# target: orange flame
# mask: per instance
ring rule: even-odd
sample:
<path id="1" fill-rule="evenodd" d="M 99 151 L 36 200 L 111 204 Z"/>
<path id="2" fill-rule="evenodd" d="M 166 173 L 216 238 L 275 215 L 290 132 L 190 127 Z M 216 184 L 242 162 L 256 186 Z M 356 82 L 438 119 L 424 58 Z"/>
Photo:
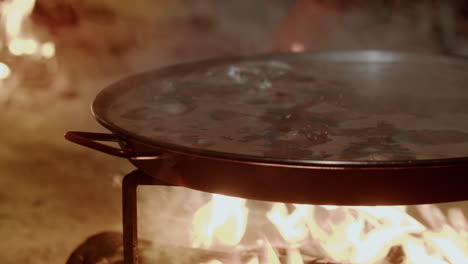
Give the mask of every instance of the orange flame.
<path id="1" fill-rule="evenodd" d="M 429 226 L 424 225 L 409 214 L 406 206 L 364 206 L 360 207 L 332 206 L 292 205 L 294 209 L 288 212 L 288 207 L 282 203 L 274 203 L 265 216 L 277 229 L 285 244 L 281 246 L 286 254 L 281 257 L 287 264 L 301 264 L 305 262 L 302 252 L 308 252 L 309 256 L 323 257 L 335 262 L 365 264 L 385 263 L 385 259 L 395 246 L 401 248 L 405 264 L 468 264 L 468 222 L 460 209 L 450 209 L 446 217 L 436 205 L 425 205 L 416 207 Z M 244 248 L 240 243 L 246 230 L 248 211 L 244 199 L 213 195 L 213 199 L 199 209 L 195 215 L 193 223 L 195 237 L 193 245 L 199 247 L 210 247 L 217 243 L 226 246 L 236 246 L 236 250 Z M 256 245 L 260 248 L 259 255 L 248 260 L 249 264 L 263 264 L 280 263 L 280 257 L 266 235 L 261 239 L 257 239 Z"/>
<path id="2" fill-rule="evenodd" d="M 35 5 L 35 0 L 5 0 L 0 3 L 1 25 L 3 25 L 5 34 L 4 39 L 5 43 L 1 43 L 8 49 L 9 53 L 15 56 L 23 56 L 25 55 L 48 59 L 54 57 L 55 53 L 55 44 L 51 42 L 42 43 L 36 40 L 33 33 L 27 32 L 26 27 L 27 18 L 31 13 Z M 0 62 L 0 79 L 7 79 L 11 74 L 10 67 L 4 63 Z"/>
<path id="3" fill-rule="evenodd" d="M 248 211 L 247 207 L 245 206 L 246 200 L 238 198 L 214 194 L 213 193 L 212 200 L 204 205 L 195 213 L 193 221 L 193 233 L 194 237 L 193 246 L 209 248 L 216 242 L 226 246 L 234 246 L 238 244 L 242 238 L 246 230 Z"/>
<path id="4" fill-rule="evenodd" d="M 294 247 L 297 247 L 300 242 L 305 240 L 308 234 L 307 221 L 309 214 L 309 206 L 305 205 L 294 205 L 295 209 L 293 213 L 289 214 L 287 213 L 287 209 L 285 204 L 281 203 L 275 203 L 273 207 L 269 213 L 267 213 L 267 218 L 275 225 L 282 236 L 288 243 Z"/>
<path id="5" fill-rule="evenodd" d="M 265 241 L 262 253 L 260 257 L 260 263 L 276 264 L 281 264 L 277 253 L 269 242 L 268 240 L 266 241 Z"/>
<path id="6" fill-rule="evenodd" d="M 255 257 L 251 259 L 246 263 L 249 264 L 260 264 L 258 257 Z"/>

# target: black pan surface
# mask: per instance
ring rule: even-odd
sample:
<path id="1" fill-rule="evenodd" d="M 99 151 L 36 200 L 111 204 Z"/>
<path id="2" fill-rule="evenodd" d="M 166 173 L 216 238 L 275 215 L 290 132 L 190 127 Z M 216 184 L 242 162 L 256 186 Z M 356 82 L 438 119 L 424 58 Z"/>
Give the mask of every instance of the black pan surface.
<path id="1" fill-rule="evenodd" d="M 426 165 L 446 163 L 468 162 L 468 65 L 466 61 L 439 56 L 415 55 L 376 51 L 344 52 L 265 55 L 251 58 L 226 59 L 178 65 L 128 78 L 102 91 L 97 97 L 93 106 L 93 112 L 98 121 L 111 130 L 151 145 L 186 153 L 238 160 L 309 165 Z"/>
<path id="2" fill-rule="evenodd" d="M 362 205 L 389 205 L 445 202 L 468 199 L 468 61 L 441 56 L 371 51 L 354 52 L 305 53 L 297 54 L 274 54 L 245 58 L 223 59 L 177 65 L 127 78 L 103 90 L 94 101 L 93 110 L 96 119 L 120 138 L 123 151 L 104 151 L 111 154 L 126 157 L 143 172 L 166 183 L 203 191 L 260 200 L 316 204 Z M 103 151 L 102 146 L 88 142 L 82 144 Z"/>

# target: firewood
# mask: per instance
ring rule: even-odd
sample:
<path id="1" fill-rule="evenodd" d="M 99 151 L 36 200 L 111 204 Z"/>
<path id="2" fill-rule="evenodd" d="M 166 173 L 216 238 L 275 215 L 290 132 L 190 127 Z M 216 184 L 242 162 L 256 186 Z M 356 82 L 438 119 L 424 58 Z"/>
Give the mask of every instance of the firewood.
<path id="1" fill-rule="evenodd" d="M 71 254 L 66 263 L 67 264 L 87 264 L 108 263 L 112 263 L 116 261 L 116 257 L 122 249 L 123 245 L 123 237 L 121 233 L 115 232 L 102 232 L 97 234 L 90 237 L 85 241 Z"/>
<path id="2" fill-rule="evenodd" d="M 224 263 L 247 263 L 250 259 L 260 256 L 261 249 L 251 249 L 240 251 L 228 252 L 186 247 L 176 245 L 158 244 L 152 243 L 146 240 L 139 239 L 139 264 L 166 263 L 189 264 L 206 263 L 212 260 L 218 260 Z M 123 237 L 122 233 L 116 232 L 102 232 L 90 237 L 80 245 L 70 256 L 65 264 L 123 264 Z M 405 259 L 405 254 L 402 246 L 394 246 L 389 251 L 384 260 L 378 263 L 387 264 L 402 264 Z M 324 258 L 312 256 L 302 254 L 304 264 L 342 264 Z M 281 263 L 287 263 L 287 250 L 283 248 L 276 248 Z"/>
<path id="3" fill-rule="evenodd" d="M 393 246 L 389 251 L 384 261 L 385 264 L 400 264 L 404 263 L 406 257 L 403 249 L 402 246 Z"/>

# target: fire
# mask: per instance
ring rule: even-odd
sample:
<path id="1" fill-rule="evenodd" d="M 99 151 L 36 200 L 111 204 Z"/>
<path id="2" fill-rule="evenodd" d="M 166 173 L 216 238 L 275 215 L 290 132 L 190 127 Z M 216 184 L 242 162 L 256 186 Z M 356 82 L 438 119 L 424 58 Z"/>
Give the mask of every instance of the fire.
<path id="1" fill-rule="evenodd" d="M 267 240 L 264 244 L 263 250 L 261 255 L 260 258 L 260 263 L 276 264 L 280 264 L 280 261 L 277 253 L 272 246 Z"/>
<path id="2" fill-rule="evenodd" d="M 28 17 L 34 9 L 35 4 L 35 0 L 7 0 L 0 3 L 1 24 L 4 28 L 3 32 L 5 35 L 2 39 L 3 43 L 0 47 L 6 47 L 9 53 L 14 56 L 33 56 L 37 58 L 42 58 L 49 59 L 55 56 L 55 44 L 49 41 L 43 43 L 37 40 L 34 34 L 27 31 L 27 27 Z M 4 62 L 0 62 L 0 79 L 7 79 L 11 74 L 11 67 Z"/>
<path id="3" fill-rule="evenodd" d="M 8 1 L 4 1 L 2 8 L 2 15 L 5 19 L 4 23 L 6 28 L 7 39 L 13 40 L 19 37 L 22 33 L 23 22 L 24 18 L 31 14 L 35 4 L 35 0 L 12 0 Z"/>
<path id="4" fill-rule="evenodd" d="M 210 248 L 216 241 L 222 245 L 233 246 L 238 245 L 245 232 L 247 224 L 248 208 L 245 206 L 246 200 L 222 195 L 213 194 L 212 200 L 200 208 L 195 214 L 193 222 L 194 239 L 193 246 L 196 247 Z"/>
<path id="5" fill-rule="evenodd" d="M 318 258 L 335 263 L 362 264 L 390 264 L 394 263 L 415 264 L 468 264 L 468 222 L 460 209 L 450 209 L 446 215 L 436 205 L 422 205 L 416 207 L 425 224 L 409 214 L 407 206 L 362 206 L 358 207 L 342 206 L 322 206 L 274 203 L 264 216 L 264 220 L 277 230 L 280 240 L 268 229 L 263 230 L 262 237 L 258 237 L 253 241 L 244 238 L 248 223 L 249 210 L 244 199 L 214 195 L 212 200 L 198 209 L 193 218 L 194 247 L 212 248 L 216 246 L 231 248 L 233 252 L 255 247 L 257 254 L 241 262 L 251 264 L 300 264 L 309 263 L 310 258 Z M 232 264 L 224 262 L 219 263 Z"/>
<path id="6" fill-rule="evenodd" d="M 248 264 L 260 264 L 258 258 L 256 257 L 254 258 L 253 258 L 246 263 Z"/>
<path id="7" fill-rule="evenodd" d="M 294 247 L 297 247 L 300 242 L 305 240 L 307 236 L 308 232 L 306 220 L 309 215 L 308 205 L 294 205 L 295 209 L 293 213 L 289 214 L 287 213 L 287 209 L 285 204 L 281 203 L 275 203 L 273 207 L 269 213 L 267 213 L 267 217 L 271 222 L 275 224 L 282 236 L 288 243 Z"/>

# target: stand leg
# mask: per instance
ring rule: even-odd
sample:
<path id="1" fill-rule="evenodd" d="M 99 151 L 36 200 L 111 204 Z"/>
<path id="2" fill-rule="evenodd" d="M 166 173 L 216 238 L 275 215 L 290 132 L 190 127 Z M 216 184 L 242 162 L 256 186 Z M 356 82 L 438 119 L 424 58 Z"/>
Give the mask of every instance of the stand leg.
<path id="1" fill-rule="evenodd" d="M 136 191 L 138 183 L 138 177 L 141 173 L 140 171 L 136 170 L 125 176 L 123 180 L 122 191 L 123 222 L 124 264 L 138 264 L 138 254 L 137 249 L 138 245 L 137 228 L 137 202 Z"/>
<path id="2" fill-rule="evenodd" d="M 138 251 L 137 218 L 137 185 L 148 185 L 173 186 L 173 185 L 165 183 L 157 179 L 147 175 L 137 169 L 124 177 L 122 187 L 122 197 L 123 219 L 123 230 L 124 260 L 124 264 L 138 264 Z"/>

